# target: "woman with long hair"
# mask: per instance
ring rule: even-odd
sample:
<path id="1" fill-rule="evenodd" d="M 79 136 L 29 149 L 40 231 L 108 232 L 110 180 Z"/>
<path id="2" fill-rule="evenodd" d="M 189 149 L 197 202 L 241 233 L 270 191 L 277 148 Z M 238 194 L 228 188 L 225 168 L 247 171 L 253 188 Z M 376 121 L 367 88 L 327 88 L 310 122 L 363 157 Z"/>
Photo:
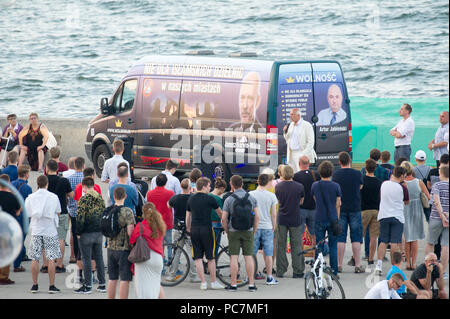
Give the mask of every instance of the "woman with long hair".
<path id="1" fill-rule="evenodd" d="M 137 298 L 142 299 L 154 299 L 163 298 L 163 291 L 160 284 L 161 280 L 161 274 L 163 267 L 163 241 L 166 230 L 166 225 L 161 215 L 156 209 L 154 203 L 148 202 L 143 207 L 143 221 L 137 224 L 130 238 L 130 244 L 135 244 L 139 236 L 143 236 L 147 244 L 151 251 L 150 259 L 144 262 L 134 264 L 135 270 L 135 285 Z M 141 231 L 141 223 L 142 225 L 142 234 Z"/>

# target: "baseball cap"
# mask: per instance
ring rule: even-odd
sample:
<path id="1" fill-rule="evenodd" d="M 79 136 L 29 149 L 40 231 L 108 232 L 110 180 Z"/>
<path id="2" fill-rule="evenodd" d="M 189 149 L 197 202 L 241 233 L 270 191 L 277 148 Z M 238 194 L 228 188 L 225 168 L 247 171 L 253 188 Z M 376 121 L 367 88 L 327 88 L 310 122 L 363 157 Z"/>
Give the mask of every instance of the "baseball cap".
<path id="1" fill-rule="evenodd" d="M 416 152 L 415 157 L 417 159 L 422 161 L 426 160 L 426 153 L 422 150 L 420 150 Z"/>

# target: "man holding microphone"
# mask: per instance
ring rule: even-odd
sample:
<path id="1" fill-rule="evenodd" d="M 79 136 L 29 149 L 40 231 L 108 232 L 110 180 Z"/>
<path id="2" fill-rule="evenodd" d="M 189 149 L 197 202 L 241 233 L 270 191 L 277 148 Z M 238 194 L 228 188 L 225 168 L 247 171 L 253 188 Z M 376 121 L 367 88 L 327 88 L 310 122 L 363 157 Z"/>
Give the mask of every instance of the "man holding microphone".
<path id="1" fill-rule="evenodd" d="M 304 155 L 308 157 L 311 163 L 315 162 L 317 156 L 314 150 L 314 131 L 312 126 L 309 122 L 305 121 L 301 118 L 301 111 L 297 108 L 291 109 L 290 116 L 291 122 L 283 127 L 283 135 L 286 141 L 287 147 L 287 158 L 288 164 L 294 169 L 294 173 L 300 171 L 299 162 L 300 157 Z"/>

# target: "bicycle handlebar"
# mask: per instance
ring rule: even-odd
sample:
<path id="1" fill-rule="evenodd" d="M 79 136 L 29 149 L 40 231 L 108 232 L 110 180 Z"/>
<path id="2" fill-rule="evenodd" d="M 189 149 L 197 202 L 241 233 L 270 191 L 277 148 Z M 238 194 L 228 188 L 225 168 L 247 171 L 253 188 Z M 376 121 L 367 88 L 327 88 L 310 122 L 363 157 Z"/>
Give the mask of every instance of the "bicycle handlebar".
<path id="1" fill-rule="evenodd" d="M 306 253 L 320 248 L 318 247 L 323 243 L 324 243 L 327 238 L 328 240 L 328 235 L 326 236 L 313 247 L 309 249 L 305 250 L 304 250 L 298 254 L 298 256 L 302 255 Z"/>

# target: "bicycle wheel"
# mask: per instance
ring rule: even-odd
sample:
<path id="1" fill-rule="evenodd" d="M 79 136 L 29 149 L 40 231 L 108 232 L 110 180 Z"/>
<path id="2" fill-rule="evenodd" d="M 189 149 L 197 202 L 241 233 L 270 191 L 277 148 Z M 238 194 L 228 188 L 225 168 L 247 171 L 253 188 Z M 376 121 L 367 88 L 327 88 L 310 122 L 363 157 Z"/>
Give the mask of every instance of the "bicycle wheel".
<path id="1" fill-rule="evenodd" d="M 216 259 L 216 273 L 217 277 L 223 284 L 227 285 L 231 285 L 230 259 L 230 256 L 228 251 L 228 247 L 224 247 L 219 253 Z M 248 277 L 246 272 L 244 256 L 239 255 L 238 262 L 237 287 L 241 287 L 248 284 Z M 257 265 L 257 261 L 255 256 L 253 256 L 254 265 L 255 273 L 256 275 Z"/>
<path id="2" fill-rule="evenodd" d="M 344 290 L 341 284 L 337 278 L 332 272 L 330 268 L 326 268 L 323 273 L 324 277 L 324 285 L 326 286 L 325 293 L 325 298 L 328 299 L 345 299 L 345 295 Z"/>
<path id="3" fill-rule="evenodd" d="M 189 256 L 184 249 L 178 246 L 171 244 L 163 244 L 163 258 L 164 262 L 163 269 L 161 276 L 161 285 L 170 287 L 175 286 L 179 284 L 185 280 L 190 270 L 190 261 Z"/>
<path id="4" fill-rule="evenodd" d="M 309 272 L 308 272 L 305 277 L 305 295 L 306 299 L 315 299 L 317 298 L 316 289 L 315 277 L 314 277 L 313 273 Z"/>

